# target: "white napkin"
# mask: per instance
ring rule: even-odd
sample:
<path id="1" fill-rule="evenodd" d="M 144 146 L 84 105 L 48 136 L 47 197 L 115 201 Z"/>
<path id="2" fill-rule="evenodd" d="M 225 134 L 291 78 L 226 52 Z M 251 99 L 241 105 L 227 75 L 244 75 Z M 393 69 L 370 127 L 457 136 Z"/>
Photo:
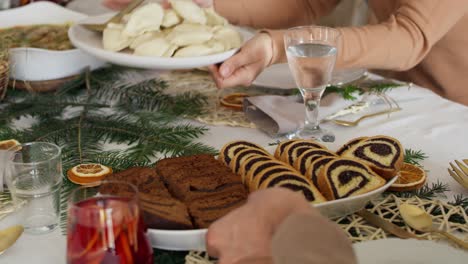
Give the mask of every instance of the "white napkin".
<path id="1" fill-rule="evenodd" d="M 298 96 L 288 96 L 267 95 L 263 96 L 248 97 L 244 101 L 244 110 L 246 117 L 260 129 L 271 136 L 275 136 L 284 134 L 295 131 L 302 127 L 304 123 L 305 113 L 304 105 L 297 100 Z"/>

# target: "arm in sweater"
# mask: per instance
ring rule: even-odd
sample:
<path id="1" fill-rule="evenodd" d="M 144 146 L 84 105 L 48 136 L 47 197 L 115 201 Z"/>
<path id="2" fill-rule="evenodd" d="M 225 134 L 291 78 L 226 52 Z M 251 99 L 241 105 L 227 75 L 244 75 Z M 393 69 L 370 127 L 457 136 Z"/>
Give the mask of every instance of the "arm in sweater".
<path id="1" fill-rule="evenodd" d="M 227 18 L 231 23 L 243 26 L 249 26 L 257 28 L 267 28 L 276 29 L 316 23 L 317 19 L 331 12 L 340 0 L 214 0 L 213 4 L 216 11 L 221 15 Z"/>
<path id="2" fill-rule="evenodd" d="M 375 25 L 369 25 L 361 27 L 347 27 L 339 29 L 342 35 L 339 47 L 339 52 L 337 60 L 337 67 L 361 67 L 373 69 L 381 69 L 402 71 L 412 68 L 422 60 L 430 50 L 460 19 L 468 10 L 467 1 L 449 0 L 445 1 L 433 0 L 401 0 L 398 8 L 387 20 Z M 286 62 L 283 40 L 283 31 L 268 31 L 274 40 L 273 47 L 273 63 Z M 373 8 L 379 8 L 377 3 Z"/>

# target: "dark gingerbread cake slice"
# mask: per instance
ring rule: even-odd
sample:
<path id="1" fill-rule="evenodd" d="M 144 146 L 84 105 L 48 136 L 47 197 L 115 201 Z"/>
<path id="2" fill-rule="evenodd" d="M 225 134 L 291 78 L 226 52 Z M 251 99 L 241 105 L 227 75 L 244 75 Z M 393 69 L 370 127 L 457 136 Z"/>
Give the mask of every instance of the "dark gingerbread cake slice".
<path id="1" fill-rule="evenodd" d="M 149 228 L 158 229 L 178 230 L 193 229 L 193 225 L 190 217 L 188 213 L 187 206 L 183 203 L 171 197 L 160 197 L 141 194 L 140 197 L 140 203 L 145 223 Z"/>
<path id="2" fill-rule="evenodd" d="M 107 176 L 105 180 L 112 180 L 126 182 L 135 185 L 138 189 L 138 196 L 143 217 L 146 224 L 149 228 L 174 230 L 183 229 L 192 229 L 193 227 L 186 205 L 172 197 L 162 180 L 153 168 L 135 167 Z M 104 194 L 109 194 L 118 195 L 126 192 L 125 185 L 111 184 L 102 184 L 99 191 Z"/>
<path id="3" fill-rule="evenodd" d="M 192 196 L 192 192 L 199 196 L 202 193 L 210 194 L 220 189 L 241 183 L 241 178 L 235 174 L 227 167 L 217 160 L 212 156 L 204 156 L 201 158 L 197 156 L 185 157 L 182 159 L 186 162 L 192 158 L 193 162 L 189 161 L 187 164 L 170 163 L 163 163 L 163 165 L 157 163 L 156 168 L 162 177 L 168 188 L 173 196 L 185 202 L 189 201 Z M 180 158 L 171 158 L 172 162 Z M 204 165 L 202 166 L 198 165 L 201 161 Z"/>
<path id="4" fill-rule="evenodd" d="M 111 174 L 104 179 L 108 180 L 121 181 L 130 183 L 136 186 L 139 192 L 156 196 L 160 196 L 171 197 L 170 193 L 165 186 L 162 180 L 153 168 L 139 167 L 134 167 L 129 169 L 116 173 Z M 101 189 L 104 188 L 107 186 L 102 186 Z"/>
<path id="5" fill-rule="evenodd" d="M 236 191 L 216 193 L 195 199 L 188 204 L 189 210 L 194 222 L 195 226 L 199 228 L 207 228 L 213 222 L 224 216 L 233 210 L 239 207 L 244 204 L 247 198 L 247 193 L 244 189 L 244 191 Z"/>

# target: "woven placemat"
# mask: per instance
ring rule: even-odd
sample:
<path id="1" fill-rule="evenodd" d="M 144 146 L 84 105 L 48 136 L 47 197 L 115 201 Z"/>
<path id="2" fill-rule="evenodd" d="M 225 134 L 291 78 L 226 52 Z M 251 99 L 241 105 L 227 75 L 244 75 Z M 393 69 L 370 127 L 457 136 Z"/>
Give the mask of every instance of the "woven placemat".
<path id="1" fill-rule="evenodd" d="M 414 230 L 406 225 L 400 215 L 398 208 L 401 203 L 407 203 L 412 204 L 424 209 L 433 216 L 434 225 L 450 233 L 458 232 L 466 242 L 468 239 L 468 219 L 467 212 L 460 206 L 454 206 L 438 200 L 433 200 L 421 199 L 417 197 L 407 198 L 400 198 L 392 194 L 381 199 L 371 202 L 367 209 L 375 214 L 380 216 L 403 228 L 421 238 L 432 240 L 446 239 L 440 235 L 436 235 L 429 233 L 421 233 Z M 384 239 L 392 235 L 376 227 L 369 224 L 360 216 L 355 214 L 333 220 L 345 231 L 351 242 L 355 243 L 372 240 Z M 186 264 L 211 264 L 216 262 L 210 261 L 206 253 L 192 251 L 186 257 Z"/>
<path id="2" fill-rule="evenodd" d="M 218 126 L 220 125 L 238 127 L 255 128 L 255 125 L 248 120 L 242 111 L 237 111 L 221 106 L 219 102 L 221 97 L 227 94 L 240 92 L 254 95 L 259 93 L 252 90 L 240 87 L 218 90 L 209 73 L 205 71 L 197 70 L 195 71 L 173 71 L 161 74 L 160 78 L 166 81 L 169 87 L 167 92 L 172 93 L 182 93 L 190 91 L 196 91 L 201 93 L 207 97 L 207 103 L 203 110 L 205 110 L 203 114 L 196 117 L 196 120 L 205 124 Z"/>

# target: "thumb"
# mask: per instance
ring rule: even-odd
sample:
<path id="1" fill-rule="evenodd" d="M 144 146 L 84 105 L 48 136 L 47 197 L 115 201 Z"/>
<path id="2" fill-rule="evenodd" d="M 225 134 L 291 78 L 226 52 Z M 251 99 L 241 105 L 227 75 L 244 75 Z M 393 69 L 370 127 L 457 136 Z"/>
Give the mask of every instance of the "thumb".
<path id="1" fill-rule="evenodd" d="M 222 64 L 219 68 L 219 74 L 224 78 L 229 78 L 232 74 L 232 73 L 237 71 L 238 69 L 253 63 L 255 62 L 255 59 L 251 56 L 250 55 L 248 51 L 243 51 L 241 48 L 241 51 L 230 58 L 223 63 Z"/>
<path id="2" fill-rule="evenodd" d="M 168 9 L 171 8 L 171 5 L 168 0 L 163 0 L 161 3 L 161 4 L 164 9 Z"/>

